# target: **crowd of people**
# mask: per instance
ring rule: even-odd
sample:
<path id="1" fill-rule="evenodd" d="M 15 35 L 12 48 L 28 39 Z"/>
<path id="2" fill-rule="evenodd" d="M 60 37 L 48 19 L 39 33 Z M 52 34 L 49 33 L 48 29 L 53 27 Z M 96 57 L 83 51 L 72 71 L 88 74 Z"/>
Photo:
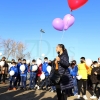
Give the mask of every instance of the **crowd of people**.
<path id="1" fill-rule="evenodd" d="M 82 88 L 82 94 L 84 99 L 86 100 L 88 99 L 86 95 L 87 95 L 86 92 L 88 90 L 92 90 L 91 99 L 95 99 L 98 98 L 98 100 L 100 100 L 100 58 L 98 58 L 98 61 L 92 61 L 94 62 L 90 65 L 92 66 L 87 66 L 85 62 L 85 57 L 81 57 L 80 59 L 80 63 L 78 65 L 75 59 L 69 63 L 69 59 L 67 51 L 64 46 L 63 44 L 58 44 L 56 48 L 56 52 L 58 53 L 58 57 L 57 57 L 52 61 L 47 58 L 49 57 L 44 57 L 44 61 L 42 62 L 40 58 L 41 63 L 36 61 L 38 60 L 33 59 L 32 62 L 31 62 L 27 64 L 26 59 L 21 59 L 19 58 L 17 63 L 13 58 L 10 67 L 8 63 L 7 65 L 6 58 L 2 56 L 1 63 L 3 60 L 4 64 L 2 67 L 0 63 L 0 83 L 6 84 L 5 83 L 5 81 L 8 74 L 9 78 L 9 85 L 8 90 L 16 90 L 19 88 L 22 90 L 32 90 L 30 89 L 36 90 L 36 89 L 40 90 L 44 90 L 57 93 L 58 100 L 67 100 L 67 97 L 70 96 L 77 96 L 78 100 L 79 99 L 81 98 L 80 93 Z M 27 87 L 27 77 L 29 73 L 29 84 Z M 50 72 L 48 72 L 47 67 L 50 66 L 51 66 L 51 68 Z M 44 74 L 46 78 L 42 79 L 41 80 L 41 75 Z M 22 66 L 25 67 L 23 71 L 21 68 Z M 55 78 L 55 82 L 53 81 L 52 77 Z M 99 95 L 99 97 L 97 97 L 97 96 L 97 91 Z M 55 77 L 58 77 L 59 75 L 59 80 Z M 35 68 L 35 70 L 32 69 Z M 36 67 L 37 65 L 37 69 Z M 2 81 L 4 82 L 1 82 Z"/>

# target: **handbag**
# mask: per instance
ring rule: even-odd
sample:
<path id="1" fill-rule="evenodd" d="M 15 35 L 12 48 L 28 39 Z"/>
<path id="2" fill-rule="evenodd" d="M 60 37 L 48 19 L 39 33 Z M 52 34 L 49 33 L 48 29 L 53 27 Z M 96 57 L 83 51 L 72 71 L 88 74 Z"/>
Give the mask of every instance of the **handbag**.
<path id="1" fill-rule="evenodd" d="M 65 74 L 66 70 L 67 69 L 65 69 L 63 74 L 61 76 L 58 71 L 59 63 L 60 62 L 55 61 L 55 68 L 53 72 L 51 73 L 50 78 L 51 83 L 55 84 L 59 84 L 63 75 Z"/>
<path id="2" fill-rule="evenodd" d="M 59 84 L 63 75 L 65 74 L 66 70 L 67 69 L 65 69 L 63 74 L 61 76 L 58 72 L 58 70 L 55 70 L 50 77 L 51 82 L 55 84 Z"/>

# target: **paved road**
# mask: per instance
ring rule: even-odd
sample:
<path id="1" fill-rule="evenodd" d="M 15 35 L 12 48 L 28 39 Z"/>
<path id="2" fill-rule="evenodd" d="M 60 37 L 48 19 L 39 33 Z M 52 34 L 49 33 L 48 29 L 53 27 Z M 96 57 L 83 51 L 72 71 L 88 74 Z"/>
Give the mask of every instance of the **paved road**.
<path id="1" fill-rule="evenodd" d="M 57 100 L 56 95 L 56 93 L 46 92 L 47 91 L 38 90 L 34 91 L 34 90 L 25 91 L 21 90 L 13 91 L 14 90 L 10 91 L 7 91 L 8 87 L 8 84 L 4 85 L 0 84 L 0 100 Z M 77 100 L 77 97 L 73 96 L 74 97 L 69 97 L 68 100 Z M 90 96 L 89 92 L 88 91 L 87 93 L 88 99 Z M 83 100 L 85 99 L 80 99 Z M 90 100 L 89 98 L 88 100 Z"/>

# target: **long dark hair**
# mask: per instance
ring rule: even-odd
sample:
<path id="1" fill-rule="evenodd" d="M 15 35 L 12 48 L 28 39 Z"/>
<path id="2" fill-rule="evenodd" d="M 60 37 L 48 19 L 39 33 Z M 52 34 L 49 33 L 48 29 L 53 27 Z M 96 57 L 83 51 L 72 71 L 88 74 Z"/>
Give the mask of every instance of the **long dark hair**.
<path id="1" fill-rule="evenodd" d="M 66 52 L 64 51 L 68 52 L 67 51 L 65 47 L 63 44 L 58 44 L 59 47 L 62 48 L 63 52 Z"/>

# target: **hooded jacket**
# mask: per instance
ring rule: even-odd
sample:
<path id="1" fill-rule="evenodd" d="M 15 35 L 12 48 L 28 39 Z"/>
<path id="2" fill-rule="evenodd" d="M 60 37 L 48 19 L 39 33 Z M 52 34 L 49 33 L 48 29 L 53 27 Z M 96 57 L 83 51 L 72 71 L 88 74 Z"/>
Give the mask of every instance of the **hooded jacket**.
<path id="1" fill-rule="evenodd" d="M 12 71 L 16 72 L 15 73 L 12 77 L 17 77 L 18 75 L 18 70 L 17 66 L 12 66 L 11 68 L 10 66 L 9 72 Z"/>
<path id="2" fill-rule="evenodd" d="M 20 76 L 27 76 L 28 69 L 28 65 L 26 64 L 24 64 L 25 68 L 24 73 L 22 73 L 21 69 L 20 71 Z M 22 65 L 23 65 L 23 64 L 22 63 Z"/>
<path id="3" fill-rule="evenodd" d="M 49 76 L 49 72 L 47 71 L 48 63 L 46 62 L 44 62 L 42 66 L 42 71 L 44 72 L 45 76 Z"/>
<path id="4" fill-rule="evenodd" d="M 32 65 L 30 67 L 30 75 L 32 76 L 37 74 L 37 69 L 36 71 L 32 71 L 32 66 L 34 67 L 34 65 Z"/>

